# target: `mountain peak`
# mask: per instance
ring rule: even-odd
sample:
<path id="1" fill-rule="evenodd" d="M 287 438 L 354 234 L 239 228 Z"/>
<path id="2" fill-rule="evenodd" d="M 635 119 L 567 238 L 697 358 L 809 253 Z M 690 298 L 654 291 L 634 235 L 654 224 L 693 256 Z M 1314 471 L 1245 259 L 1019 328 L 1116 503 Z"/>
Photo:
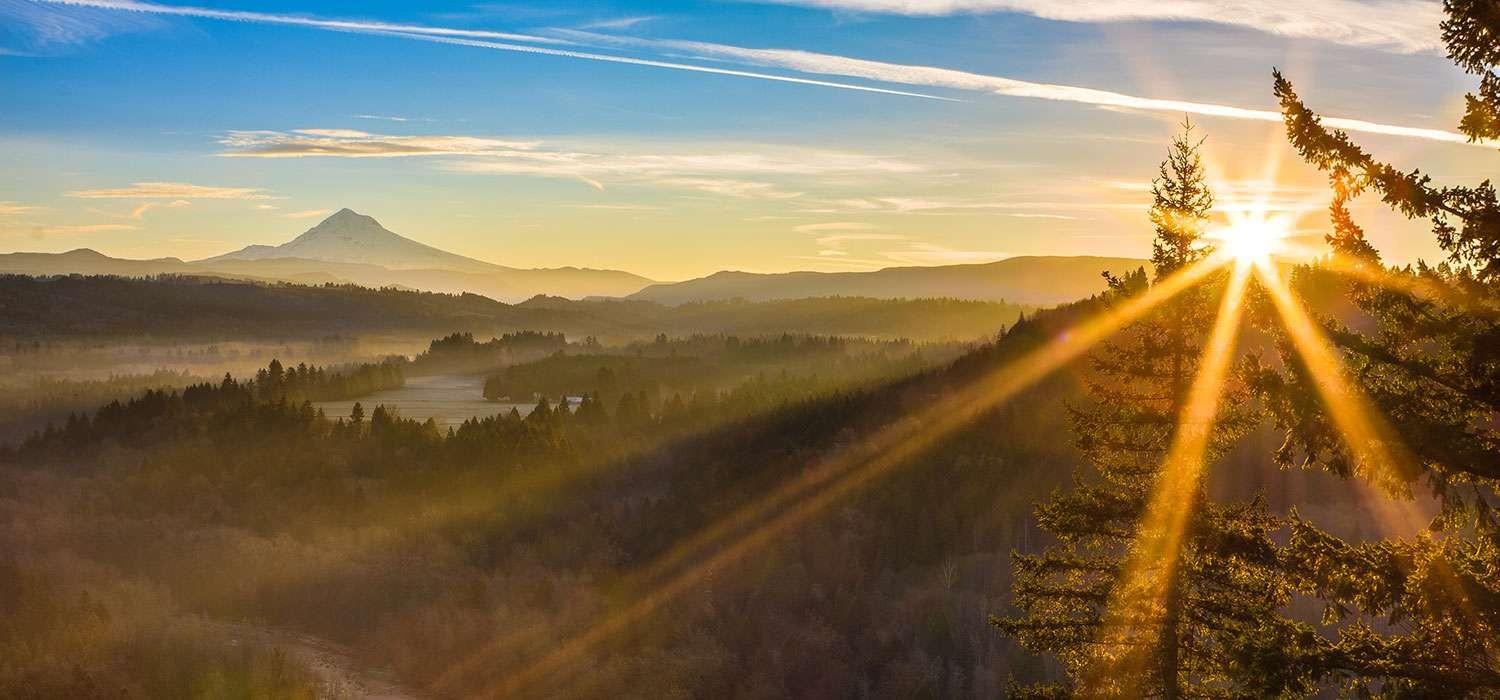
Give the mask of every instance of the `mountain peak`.
<path id="1" fill-rule="evenodd" d="M 277 246 L 252 246 L 206 261 L 293 258 L 330 262 L 370 264 L 393 269 L 441 269 L 471 272 L 491 272 L 504 268 L 437 249 L 404 237 L 385 228 L 374 218 L 347 208 L 342 208 L 292 240 Z"/>
<path id="2" fill-rule="evenodd" d="M 399 236 L 386 229 L 373 217 L 356 212 L 348 208 L 342 208 L 302 234 L 288 245 L 305 238 L 323 235 L 340 235 L 361 238 Z"/>
<path id="3" fill-rule="evenodd" d="M 322 223 L 326 223 L 340 221 L 367 221 L 379 225 L 373 217 L 361 214 L 349 208 L 342 208 L 325 219 Z"/>

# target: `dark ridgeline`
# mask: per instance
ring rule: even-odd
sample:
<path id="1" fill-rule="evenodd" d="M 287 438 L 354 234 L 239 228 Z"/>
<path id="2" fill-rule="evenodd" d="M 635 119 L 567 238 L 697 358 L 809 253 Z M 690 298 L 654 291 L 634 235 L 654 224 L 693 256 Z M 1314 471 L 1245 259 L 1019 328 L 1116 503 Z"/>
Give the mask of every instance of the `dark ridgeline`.
<path id="1" fill-rule="evenodd" d="M 0 338 L 186 338 L 191 339 L 321 337 L 334 333 L 420 333 L 426 337 L 459 329 L 492 335 L 537 329 L 576 336 L 635 337 L 659 334 L 726 333 L 749 335 L 791 333 L 859 335 L 920 340 L 973 340 L 1015 320 L 1027 307 L 1010 303 L 932 299 L 900 300 L 836 297 L 757 302 L 725 301 L 666 306 L 647 302 L 579 301 L 540 296 L 518 304 L 506 304 L 473 294 L 449 294 L 349 285 L 266 284 L 201 277 L 128 278 L 103 276 L 35 277 L 0 274 Z"/>

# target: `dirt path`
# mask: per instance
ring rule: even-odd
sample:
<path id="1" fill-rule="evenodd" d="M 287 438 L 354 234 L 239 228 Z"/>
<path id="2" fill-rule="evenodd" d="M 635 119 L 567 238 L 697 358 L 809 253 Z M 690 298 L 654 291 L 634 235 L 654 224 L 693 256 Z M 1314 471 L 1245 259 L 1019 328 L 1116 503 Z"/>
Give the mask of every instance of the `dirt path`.
<path id="1" fill-rule="evenodd" d="M 258 625 L 202 620 L 203 629 L 216 631 L 231 645 L 253 644 L 279 649 L 291 660 L 305 667 L 318 679 L 320 686 L 319 698 L 377 700 L 419 700 L 424 697 L 401 686 L 392 679 L 388 673 L 368 668 L 359 663 L 348 649 L 325 640 Z"/>

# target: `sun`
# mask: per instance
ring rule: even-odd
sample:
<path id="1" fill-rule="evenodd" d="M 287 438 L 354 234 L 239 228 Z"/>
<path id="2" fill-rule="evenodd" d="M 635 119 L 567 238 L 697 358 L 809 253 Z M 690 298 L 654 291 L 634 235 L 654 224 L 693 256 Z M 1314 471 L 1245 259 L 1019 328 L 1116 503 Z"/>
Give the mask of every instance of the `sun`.
<path id="1" fill-rule="evenodd" d="M 1245 264 L 1266 265 L 1276 256 L 1286 252 L 1294 221 L 1292 216 L 1285 214 L 1272 215 L 1263 210 L 1230 214 L 1227 225 L 1210 231 L 1207 236 L 1213 240 L 1219 253 L 1239 263 Z"/>

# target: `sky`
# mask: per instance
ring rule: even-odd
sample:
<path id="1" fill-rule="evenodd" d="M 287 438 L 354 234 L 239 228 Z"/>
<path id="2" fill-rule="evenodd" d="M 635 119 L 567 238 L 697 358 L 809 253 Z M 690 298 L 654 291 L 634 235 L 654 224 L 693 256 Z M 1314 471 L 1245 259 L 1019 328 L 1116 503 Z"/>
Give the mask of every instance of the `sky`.
<path id="1" fill-rule="evenodd" d="M 1440 182 L 1477 182 L 1493 171 L 1495 151 L 1453 134 L 1472 80 L 1443 57 L 1439 39 L 1440 3 L 1421 0 L 1169 0 L 776 0 L 517 2 L 176 2 L 0 0 L 0 251 L 57 252 L 86 247 L 114 256 L 204 258 L 249 245 L 283 243 L 344 206 L 373 216 L 393 231 L 440 248 L 509 266 L 619 268 L 664 281 L 721 271 L 864 270 L 890 266 L 986 262 L 1017 255 L 1149 255 L 1149 183 L 1178 124 L 1192 118 L 1225 214 L 1261 202 L 1297 217 L 1298 232 L 1313 239 L 1327 226 L 1325 182 L 1287 147 L 1271 93 L 1271 70 L 1282 68 L 1307 101 L 1383 159 L 1430 173 Z M 1388 262 L 1441 259 L 1429 233 L 1367 202 L 1356 210 Z"/>

